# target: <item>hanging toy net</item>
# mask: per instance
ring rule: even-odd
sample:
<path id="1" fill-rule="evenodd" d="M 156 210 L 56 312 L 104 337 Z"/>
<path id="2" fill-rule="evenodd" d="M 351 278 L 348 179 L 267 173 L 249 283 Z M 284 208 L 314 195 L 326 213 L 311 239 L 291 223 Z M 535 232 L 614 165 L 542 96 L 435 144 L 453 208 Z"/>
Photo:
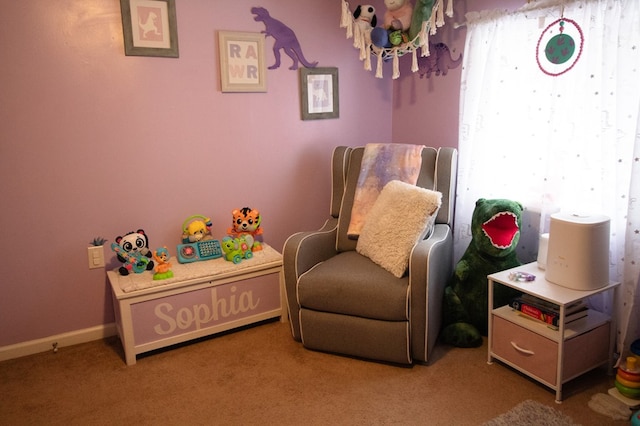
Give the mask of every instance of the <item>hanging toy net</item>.
<path id="1" fill-rule="evenodd" d="M 399 66 L 399 58 L 406 54 L 412 54 L 412 61 L 411 72 L 418 72 L 418 49 L 423 57 L 429 56 L 429 35 L 435 35 L 438 28 L 444 26 L 444 14 L 451 18 L 453 14 L 453 0 L 447 0 L 446 10 L 444 10 L 444 0 L 417 0 L 413 10 L 412 23 L 408 33 L 408 37 L 402 43 L 389 47 L 380 47 L 373 44 L 370 35 L 371 29 L 363 29 L 357 22 L 346 0 L 341 0 L 342 6 L 340 28 L 346 28 L 346 39 L 353 38 L 353 46 L 359 50 L 359 59 L 364 62 L 364 68 L 368 71 L 372 70 L 371 56 L 376 57 L 376 69 L 375 76 L 383 79 L 383 62 L 391 59 L 393 66 L 392 78 L 396 79 L 400 77 Z"/>

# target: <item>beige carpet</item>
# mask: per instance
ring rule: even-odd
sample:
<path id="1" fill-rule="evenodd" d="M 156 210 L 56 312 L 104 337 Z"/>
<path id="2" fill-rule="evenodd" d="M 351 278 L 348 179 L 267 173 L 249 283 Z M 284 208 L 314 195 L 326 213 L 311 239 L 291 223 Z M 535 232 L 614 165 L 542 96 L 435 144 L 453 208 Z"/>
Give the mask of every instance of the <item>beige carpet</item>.
<path id="1" fill-rule="evenodd" d="M 591 410 L 587 405 L 593 394 L 607 392 L 614 380 L 602 370 L 596 370 L 568 384 L 565 391 L 566 400 L 561 404 L 554 403 L 554 392 L 498 363 L 487 365 L 486 348 L 462 349 L 439 346 L 431 365 L 405 368 L 310 351 L 291 339 L 287 323 L 272 322 L 141 357 L 136 365 L 128 367 L 124 364 L 122 346 L 117 338 L 111 338 L 0 363 L 0 425 L 113 425 L 117 424 L 168 425 L 480 425 L 506 412 L 526 400 L 536 401 L 562 413 L 582 425 L 626 425 L 624 421 L 614 421 Z"/>

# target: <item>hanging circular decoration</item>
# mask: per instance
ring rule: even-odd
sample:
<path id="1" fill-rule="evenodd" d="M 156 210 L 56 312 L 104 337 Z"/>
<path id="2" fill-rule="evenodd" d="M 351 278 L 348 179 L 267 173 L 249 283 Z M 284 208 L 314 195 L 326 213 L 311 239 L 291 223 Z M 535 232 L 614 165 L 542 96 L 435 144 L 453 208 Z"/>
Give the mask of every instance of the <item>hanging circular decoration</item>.
<path id="1" fill-rule="evenodd" d="M 549 25 L 542 33 L 538 41 L 536 49 L 536 57 L 538 65 L 541 71 L 550 76 L 558 76 L 567 72 L 574 66 L 580 57 L 582 52 L 584 41 L 584 37 L 580 26 L 574 21 L 570 19 L 562 17 Z"/>

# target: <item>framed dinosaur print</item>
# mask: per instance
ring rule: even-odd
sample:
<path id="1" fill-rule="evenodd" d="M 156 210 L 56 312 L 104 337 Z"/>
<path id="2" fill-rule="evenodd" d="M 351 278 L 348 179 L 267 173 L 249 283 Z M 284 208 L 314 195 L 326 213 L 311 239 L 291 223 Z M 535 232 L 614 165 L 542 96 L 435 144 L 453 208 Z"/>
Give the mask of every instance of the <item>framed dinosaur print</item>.
<path id="1" fill-rule="evenodd" d="M 338 69 L 334 67 L 318 67 L 314 68 L 300 68 L 301 110 L 301 116 L 302 120 L 337 118 L 339 117 L 339 94 Z"/>
<path id="2" fill-rule="evenodd" d="M 125 52 L 126 56 L 136 56 L 179 57 L 175 0 L 120 0 L 123 29 Z"/>
<path id="3" fill-rule="evenodd" d="M 244 32 L 218 31 L 221 88 L 222 92 L 267 92 L 265 57 L 264 47 L 265 41 L 265 35 L 261 33 Z"/>

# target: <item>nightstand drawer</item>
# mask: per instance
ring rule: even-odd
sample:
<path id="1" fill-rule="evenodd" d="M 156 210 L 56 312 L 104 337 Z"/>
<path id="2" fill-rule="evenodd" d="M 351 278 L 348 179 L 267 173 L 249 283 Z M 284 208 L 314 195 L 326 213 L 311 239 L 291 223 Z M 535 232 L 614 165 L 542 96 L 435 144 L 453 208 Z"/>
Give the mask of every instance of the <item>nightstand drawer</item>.
<path id="1" fill-rule="evenodd" d="M 492 349 L 495 355 L 525 371 L 554 386 L 556 385 L 558 347 L 558 343 L 499 317 L 493 316 Z"/>

